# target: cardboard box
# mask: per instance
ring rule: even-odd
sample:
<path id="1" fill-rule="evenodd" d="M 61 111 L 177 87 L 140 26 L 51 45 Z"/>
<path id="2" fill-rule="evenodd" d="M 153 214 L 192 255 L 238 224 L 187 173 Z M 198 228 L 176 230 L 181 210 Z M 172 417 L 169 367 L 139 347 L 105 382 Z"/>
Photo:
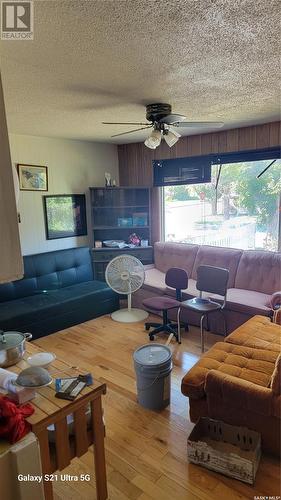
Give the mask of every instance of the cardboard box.
<path id="1" fill-rule="evenodd" d="M 198 420 L 189 437 L 187 443 L 187 453 L 189 461 L 228 476 L 250 484 L 254 483 L 261 455 L 261 438 L 260 434 L 244 427 L 233 426 L 220 421 L 203 417 Z"/>
<path id="2" fill-rule="evenodd" d="M 145 212 L 135 212 L 137 213 L 133 213 L 133 226 L 141 226 L 139 227 L 147 226 L 148 224 L 148 214 Z"/>
<path id="3" fill-rule="evenodd" d="M 118 226 L 121 227 L 129 227 L 133 225 L 133 219 L 130 217 L 118 217 Z"/>

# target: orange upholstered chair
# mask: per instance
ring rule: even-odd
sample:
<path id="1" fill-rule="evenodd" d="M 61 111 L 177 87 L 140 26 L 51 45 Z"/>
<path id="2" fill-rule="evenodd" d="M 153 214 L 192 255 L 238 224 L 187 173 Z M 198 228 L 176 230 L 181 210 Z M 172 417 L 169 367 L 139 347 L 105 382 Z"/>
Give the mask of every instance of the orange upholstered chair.
<path id="1" fill-rule="evenodd" d="M 261 316 L 255 316 L 228 336 L 224 342 L 218 342 L 207 352 L 200 359 L 185 376 L 182 381 L 182 393 L 189 397 L 190 407 L 190 420 L 195 423 L 199 417 L 204 416 L 222 420 L 229 424 L 245 426 L 261 433 L 263 450 L 280 456 L 281 428 L 281 354 L 281 327 L 270 322 L 269 318 Z"/>

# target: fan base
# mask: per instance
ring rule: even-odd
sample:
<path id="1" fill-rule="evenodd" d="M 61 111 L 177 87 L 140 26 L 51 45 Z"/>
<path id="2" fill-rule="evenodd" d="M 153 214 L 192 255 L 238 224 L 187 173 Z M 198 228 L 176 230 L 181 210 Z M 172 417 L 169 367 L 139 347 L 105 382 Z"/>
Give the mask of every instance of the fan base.
<path id="1" fill-rule="evenodd" d="M 116 311 L 111 314 L 111 317 L 114 321 L 126 323 L 130 323 L 137 322 L 145 320 L 148 316 L 148 313 L 145 311 L 140 309 L 132 308 L 131 310 L 125 309 L 121 309 Z"/>

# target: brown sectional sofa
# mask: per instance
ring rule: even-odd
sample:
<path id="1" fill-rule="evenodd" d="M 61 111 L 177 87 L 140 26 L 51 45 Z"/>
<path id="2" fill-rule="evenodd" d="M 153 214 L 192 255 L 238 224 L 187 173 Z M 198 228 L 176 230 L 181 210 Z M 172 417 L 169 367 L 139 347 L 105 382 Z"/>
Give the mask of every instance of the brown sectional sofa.
<path id="1" fill-rule="evenodd" d="M 229 424 L 245 426 L 261 433 L 262 439 L 262 447 L 264 451 L 279 455 L 280 451 L 281 385 L 281 327 L 270 322 L 270 319 L 263 316 L 255 316 L 227 337 L 224 342 L 218 342 L 207 352 L 200 359 L 183 378 L 181 388 L 183 394 L 189 398 L 190 418 L 192 422 L 196 422 L 199 417 L 206 416 L 216 419 L 220 419 Z"/>
<path id="2" fill-rule="evenodd" d="M 183 293 L 183 300 L 199 295 L 196 289 L 196 272 L 198 266 L 204 264 L 227 268 L 229 272 L 229 276 L 227 300 L 225 311 L 228 332 L 231 332 L 254 315 L 268 316 L 271 310 L 269 304 L 272 294 L 281 289 L 281 254 L 273 252 L 249 250 L 245 251 L 236 249 L 175 243 L 159 243 L 154 244 L 154 265 L 146 266 L 145 282 L 141 289 L 133 294 L 133 305 L 141 308 L 143 299 L 158 295 L 174 296 L 174 291 L 165 285 L 165 272 L 172 267 L 180 267 L 187 271 L 189 278 L 189 286 Z M 217 333 L 223 333 L 221 317 L 219 313 L 213 313 L 210 317 L 210 330 Z M 182 320 L 194 325 L 199 325 L 199 315 L 191 311 L 182 310 Z"/>

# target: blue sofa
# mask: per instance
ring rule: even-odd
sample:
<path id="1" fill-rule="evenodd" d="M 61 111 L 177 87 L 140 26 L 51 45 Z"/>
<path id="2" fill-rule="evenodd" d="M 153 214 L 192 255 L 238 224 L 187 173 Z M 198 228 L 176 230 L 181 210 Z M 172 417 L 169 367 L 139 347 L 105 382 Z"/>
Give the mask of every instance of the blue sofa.
<path id="1" fill-rule="evenodd" d="M 94 279 L 90 251 L 87 246 L 26 256 L 24 258 L 24 279 L 0 285 L 0 328 L 6 331 L 13 330 L 32 333 L 34 339 L 38 338 L 82 322 L 110 313 L 119 308 L 119 296 L 109 288 L 106 283 Z"/>

